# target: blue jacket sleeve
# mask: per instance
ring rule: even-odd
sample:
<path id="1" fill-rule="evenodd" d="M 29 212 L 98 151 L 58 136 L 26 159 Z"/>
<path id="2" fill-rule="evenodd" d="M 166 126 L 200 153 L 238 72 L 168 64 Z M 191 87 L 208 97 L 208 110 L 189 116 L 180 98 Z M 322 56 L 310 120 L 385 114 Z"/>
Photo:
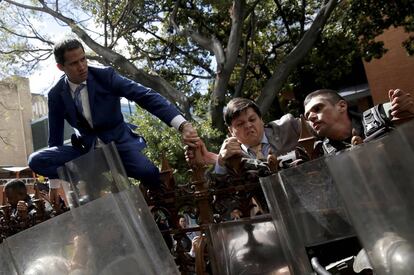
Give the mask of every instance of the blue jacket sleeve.
<path id="1" fill-rule="evenodd" d="M 127 98 L 127 99 L 136 102 L 140 106 L 159 118 L 168 125 L 172 126 L 170 123 L 173 118 L 181 114 L 177 108 L 170 102 L 165 98 L 155 91 L 136 82 L 122 76 L 117 73 L 111 68 L 109 68 L 112 87 L 115 93 L 119 96 Z"/>

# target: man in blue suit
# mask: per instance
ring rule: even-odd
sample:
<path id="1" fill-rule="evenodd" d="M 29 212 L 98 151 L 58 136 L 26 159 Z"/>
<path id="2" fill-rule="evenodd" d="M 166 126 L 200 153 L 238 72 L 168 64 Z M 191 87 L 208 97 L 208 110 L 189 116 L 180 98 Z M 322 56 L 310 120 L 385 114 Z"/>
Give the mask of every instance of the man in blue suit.
<path id="1" fill-rule="evenodd" d="M 158 189 L 160 184 L 159 169 L 140 152 L 146 145 L 145 140 L 140 136 L 134 133 L 125 122 L 120 107 L 120 98 L 124 97 L 135 102 L 140 106 L 159 118 L 168 125 L 173 126 L 182 133 L 184 143 L 194 147 L 199 139 L 197 133 L 190 123 L 182 116 L 176 107 L 156 92 L 120 75 L 109 67 L 101 68 L 88 66 L 83 46 L 78 40 L 70 38 L 57 43 L 54 48 L 54 55 L 59 69 L 65 73 L 49 92 L 48 97 L 49 119 L 49 148 L 32 154 L 29 158 L 29 166 L 36 173 L 49 177 L 51 190 L 50 194 L 52 202 L 56 198 L 59 185 L 57 168 L 74 159 L 79 157 L 99 145 L 114 142 L 116 146 L 128 176 L 138 179 L 148 188 Z M 64 119 L 77 131 L 72 137 L 72 146 L 63 145 Z"/>

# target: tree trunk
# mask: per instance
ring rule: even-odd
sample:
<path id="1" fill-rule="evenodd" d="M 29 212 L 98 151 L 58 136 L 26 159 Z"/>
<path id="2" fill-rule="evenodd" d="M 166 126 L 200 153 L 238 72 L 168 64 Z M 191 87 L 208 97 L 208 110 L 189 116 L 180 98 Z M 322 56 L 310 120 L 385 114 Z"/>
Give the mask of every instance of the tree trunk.
<path id="1" fill-rule="evenodd" d="M 229 80 L 237 61 L 242 35 L 243 20 L 244 16 L 245 0 L 233 0 L 233 6 L 231 10 L 232 26 L 225 54 L 225 59 L 222 65 L 222 69 L 220 69 L 220 64 L 218 64 L 218 72 L 215 81 L 214 89 L 211 96 L 211 100 L 210 104 L 211 108 L 211 115 L 213 126 L 218 129 L 224 131 L 225 127 L 223 117 L 223 110 L 225 103 L 225 96 Z"/>
<path id="2" fill-rule="evenodd" d="M 265 114 L 271 108 L 271 104 L 282 87 L 290 74 L 303 59 L 312 48 L 333 10 L 341 0 L 329 0 L 329 2 L 322 7 L 311 26 L 306 32 L 295 48 L 284 58 L 282 62 L 277 68 L 270 79 L 266 83 L 262 90 L 257 102 L 263 114 Z"/>

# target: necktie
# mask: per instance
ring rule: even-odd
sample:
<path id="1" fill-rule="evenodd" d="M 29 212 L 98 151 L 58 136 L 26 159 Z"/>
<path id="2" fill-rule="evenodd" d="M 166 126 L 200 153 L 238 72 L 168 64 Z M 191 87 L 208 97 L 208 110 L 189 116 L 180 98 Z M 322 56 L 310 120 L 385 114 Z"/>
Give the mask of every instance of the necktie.
<path id="1" fill-rule="evenodd" d="M 75 90 L 74 93 L 74 99 L 75 105 L 80 114 L 84 115 L 83 114 L 83 109 L 81 95 L 81 91 L 86 85 L 81 83 Z"/>
<path id="2" fill-rule="evenodd" d="M 265 156 L 263 155 L 262 148 L 262 143 L 259 143 L 258 145 L 251 147 L 251 150 L 255 153 L 256 157 L 256 159 L 261 159 L 261 160 L 265 159 Z"/>

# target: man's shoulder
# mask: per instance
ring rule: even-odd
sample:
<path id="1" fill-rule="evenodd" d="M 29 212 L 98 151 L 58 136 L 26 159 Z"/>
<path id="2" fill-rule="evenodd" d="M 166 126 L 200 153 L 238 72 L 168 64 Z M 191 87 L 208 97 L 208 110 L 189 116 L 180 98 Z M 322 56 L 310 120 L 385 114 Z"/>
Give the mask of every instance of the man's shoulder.
<path id="1" fill-rule="evenodd" d="M 108 66 L 88 65 L 88 72 L 91 74 L 95 75 L 108 74 L 114 72 L 114 69 L 112 67 Z"/>
<path id="2" fill-rule="evenodd" d="M 292 115 L 293 114 L 288 113 L 286 114 L 285 114 L 281 117 L 280 118 L 269 122 L 268 124 L 279 125 L 285 123 L 291 123 L 293 121 L 297 122 L 295 121 L 299 120 Z"/>
<path id="3" fill-rule="evenodd" d="M 112 67 L 106 66 L 88 66 L 88 74 L 94 78 L 92 79 L 108 79 L 110 75 L 116 73 L 114 69 Z"/>
<path id="4" fill-rule="evenodd" d="M 93 82 L 97 82 L 104 86 L 108 87 L 112 85 L 111 84 L 113 77 L 116 72 L 115 71 L 112 67 L 106 66 L 88 66 L 88 81 Z"/>
<path id="5" fill-rule="evenodd" d="M 268 123 L 265 128 L 265 133 L 268 140 L 271 145 L 276 149 L 278 154 L 286 153 L 294 149 L 297 144 L 301 131 L 301 126 L 300 119 L 296 118 L 290 114 L 286 114 L 279 119 Z"/>
<path id="6" fill-rule="evenodd" d="M 60 92 L 64 87 L 64 86 L 66 83 L 65 79 L 66 77 L 64 73 L 53 85 L 51 89 L 50 89 L 48 93 L 48 97 L 50 97 L 60 93 Z"/>
<path id="7" fill-rule="evenodd" d="M 281 118 L 270 122 L 266 124 L 265 128 L 276 129 L 282 129 L 287 127 L 291 128 L 296 132 L 300 132 L 300 119 L 296 118 L 291 114 L 286 114 L 281 117 Z"/>

